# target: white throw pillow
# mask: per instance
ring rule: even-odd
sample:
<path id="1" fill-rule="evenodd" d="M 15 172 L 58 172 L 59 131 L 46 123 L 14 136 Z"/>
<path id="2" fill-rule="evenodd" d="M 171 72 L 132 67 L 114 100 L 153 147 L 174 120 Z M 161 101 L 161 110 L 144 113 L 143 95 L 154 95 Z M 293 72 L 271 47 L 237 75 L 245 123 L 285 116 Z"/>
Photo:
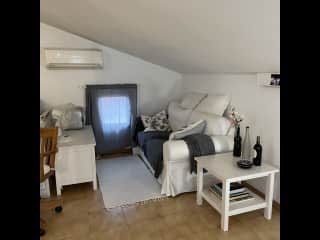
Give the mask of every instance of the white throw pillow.
<path id="1" fill-rule="evenodd" d="M 188 109 L 182 108 L 178 102 L 175 102 L 173 101 L 169 103 L 168 110 L 168 116 L 169 124 L 172 130 L 175 131 L 176 131 L 188 125 L 188 121 L 192 112 L 192 109 Z"/>
<path id="2" fill-rule="evenodd" d="M 144 132 L 153 131 L 171 131 L 165 110 L 163 110 L 153 116 L 149 116 L 141 115 L 141 119 L 143 124 L 145 128 Z"/>
<path id="3" fill-rule="evenodd" d="M 196 111 L 193 111 L 189 121 L 190 123 L 193 122 L 200 120 L 205 120 L 206 122 L 206 126 L 204 132 L 204 134 L 212 136 L 215 135 L 226 135 L 228 132 L 231 122 L 230 120 L 224 117 L 218 116 L 220 115 L 204 113 Z"/>
<path id="4" fill-rule="evenodd" d="M 189 135 L 200 133 L 203 133 L 204 130 L 206 125 L 206 121 L 204 120 L 199 120 L 199 121 L 192 123 L 186 127 L 182 129 L 171 133 L 169 137 L 169 140 L 174 140 L 181 139 Z"/>
<path id="5" fill-rule="evenodd" d="M 196 108 L 199 103 L 208 95 L 204 93 L 194 92 L 190 92 L 183 96 L 181 101 L 180 104 L 181 108 L 192 109 Z"/>
<path id="6" fill-rule="evenodd" d="M 229 97 L 225 95 L 209 95 L 198 105 L 196 110 L 200 112 L 212 114 L 216 114 L 217 115 L 222 116 L 228 105 L 230 101 Z"/>

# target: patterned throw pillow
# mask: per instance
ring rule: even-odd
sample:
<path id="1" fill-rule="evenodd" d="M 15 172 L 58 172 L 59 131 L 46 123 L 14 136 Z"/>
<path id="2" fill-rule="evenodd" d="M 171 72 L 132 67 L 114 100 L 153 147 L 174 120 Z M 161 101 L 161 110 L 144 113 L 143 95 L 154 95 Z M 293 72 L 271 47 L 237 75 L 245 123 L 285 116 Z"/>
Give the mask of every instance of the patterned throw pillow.
<path id="1" fill-rule="evenodd" d="M 158 113 L 153 116 L 149 116 L 141 115 L 141 119 L 145 128 L 144 132 L 153 131 L 171 131 L 165 110 L 162 110 L 162 111 Z"/>
<path id="2" fill-rule="evenodd" d="M 146 128 L 150 127 L 151 122 L 152 118 L 151 116 L 141 115 L 141 120 L 143 124 L 144 127 Z"/>

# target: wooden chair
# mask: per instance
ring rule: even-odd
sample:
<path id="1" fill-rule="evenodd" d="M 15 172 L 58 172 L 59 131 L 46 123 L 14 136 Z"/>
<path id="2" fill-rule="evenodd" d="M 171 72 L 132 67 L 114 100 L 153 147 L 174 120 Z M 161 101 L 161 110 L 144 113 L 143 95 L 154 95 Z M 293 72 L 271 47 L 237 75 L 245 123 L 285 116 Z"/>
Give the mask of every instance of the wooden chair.
<path id="1" fill-rule="evenodd" d="M 56 192 L 55 186 L 52 181 L 54 180 L 55 174 L 55 157 L 58 150 L 57 148 L 58 128 L 40 128 L 40 184 L 48 179 L 50 184 L 50 198 L 43 199 L 42 200 L 40 196 L 40 210 L 46 210 L 55 208 L 55 212 L 62 212 L 62 198 L 56 196 L 55 192 Z M 40 218 L 40 236 L 45 234 L 45 230 L 46 224 L 44 220 Z"/>

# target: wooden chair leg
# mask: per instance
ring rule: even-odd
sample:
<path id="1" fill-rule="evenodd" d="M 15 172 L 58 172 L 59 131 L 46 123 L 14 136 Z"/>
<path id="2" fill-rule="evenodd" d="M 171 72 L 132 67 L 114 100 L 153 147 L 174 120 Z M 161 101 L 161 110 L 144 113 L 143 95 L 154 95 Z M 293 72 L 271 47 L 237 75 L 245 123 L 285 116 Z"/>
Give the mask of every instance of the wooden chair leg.
<path id="1" fill-rule="evenodd" d="M 57 207 L 62 207 L 63 203 L 63 199 L 60 197 L 54 197 L 46 199 L 41 199 L 40 202 L 40 210 L 46 210 L 53 209 Z"/>
<path id="2" fill-rule="evenodd" d="M 53 196 L 57 196 L 56 186 L 56 182 L 55 175 L 53 175 L 48 178 L 49 184 L 50 194 L 51 198 Z"/>
<path id="3" fill-rule="evenodd" d="M 46 223 L 44 219 L 40 218 L 40 239 L 42 239 L 41 236 L 43 236 L 45 234 L 46 228 Z"/>
<path id="4" fill-rule="evenodd" d="M 46 221 L 44 219 L 40 218 L 40 228 L 45 229 L 46 227 Z"/>

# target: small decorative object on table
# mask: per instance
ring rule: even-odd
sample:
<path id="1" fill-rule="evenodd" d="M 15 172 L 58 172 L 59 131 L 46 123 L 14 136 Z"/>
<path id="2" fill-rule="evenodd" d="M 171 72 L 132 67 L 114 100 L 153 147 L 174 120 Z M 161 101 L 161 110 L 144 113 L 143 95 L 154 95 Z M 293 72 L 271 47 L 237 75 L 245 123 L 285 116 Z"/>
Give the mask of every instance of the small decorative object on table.
<path id="1" fill-rule="evenodd" d="M 237 165 L 241 168 L 247 169 L 252 167 L 253 163 L 251 161 L 247 160 L 246 160 L 240 159 L 242 160 L 237 161 Z"/>
<path id="2" fill-rule="evenodd" d="M 234 126 L 235 128 L 234 146 L 233 151 L 233 156 L 238 157 L 242 156 L 241 155 L 241 145 L 242 139 L 240 135 L 240 122 L 243 121 L 243 115 L 241 115 L 237 112 L 236 112 L 234 107 L 232 107 L 231 112 L 230 119 L 231 117 L 231 123 L 230 128 Z"/>
<path id="3" fill-rule="evenodd" d="M 254 150 L 254 155 L 255 155 L 253 159 L 253 164 L 257 166 L 261 166 L 262 154 L 262 147 L 260 143 L 260 136 L 257 136 L 257 141 L 253 148 Z"/>
<path id="4" fill-rule="evenodd" d="M 271 78 L 270 85 L 280 86 L 280 74 L 271 74 Z"/>

